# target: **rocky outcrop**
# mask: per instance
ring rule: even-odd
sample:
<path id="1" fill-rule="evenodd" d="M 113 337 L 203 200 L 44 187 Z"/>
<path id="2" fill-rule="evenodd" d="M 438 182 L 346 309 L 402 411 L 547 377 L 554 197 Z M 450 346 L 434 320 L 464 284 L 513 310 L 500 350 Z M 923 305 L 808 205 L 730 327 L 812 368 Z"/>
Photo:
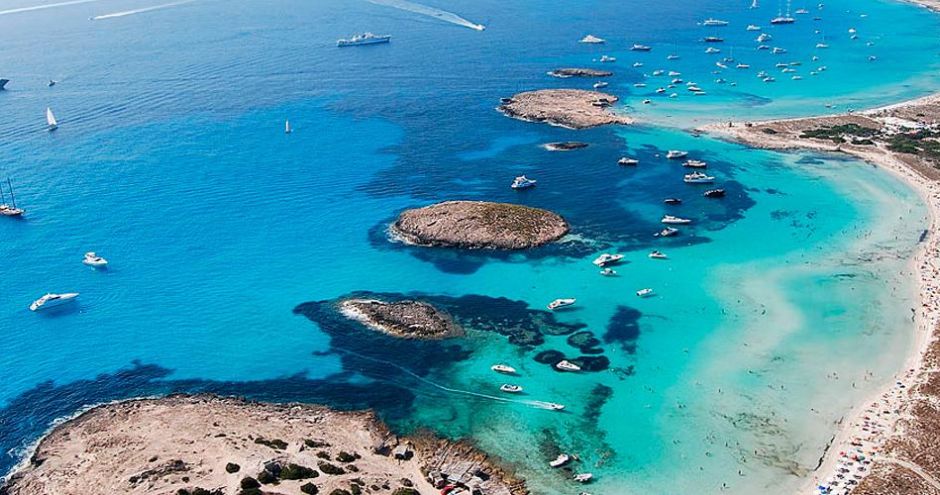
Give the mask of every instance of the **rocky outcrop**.
<path id="1" fill-rule="evenodd" d="M 428 303 L 411 300 L 388 302 L 375 299 L 347 299 L 339 303 L 340 311 L 348 317 L 361 322 L 371 328 L 396 337 L 411 339 L 442 339 L 463 335 L 463 329 L 455 323 L 451 315 Z"/>
<path id="2" fill-rule="evenodd" d="M 611 124 L 629 124 L 633 122 L 631 118 L 613 112 L 608 108 L 619 100 L 616 96 L 602 92 L 572 89 L 546 89 L 520 93 L 503 101 L 498 110 L 510 117 L 531 122 L 541 122 L 573 129 L 582 129 Z"/>
<path id="3" fill-rule="evenodd" d="M 569 230 L 568 223 L 560 216 L 547 210 L 512 204 L 475 201 L 449 201 L 420 208 L 407 210 L 401 213 L 390 229 L 393 234 L 405 242 L 419 246 L 514 250 L 526 249 L 544 245 L 563 237 Z"/>
<path id="4" fill-rule="evenodd" d="M 603 77 L 608 77 L 613 75 L 613 73 L 609 71 L 600 70 L 585 68 L 560 68 L 548 72 L 549 75 L 560 78 L 581 77 L 588 77 L 592 78 Z"/>

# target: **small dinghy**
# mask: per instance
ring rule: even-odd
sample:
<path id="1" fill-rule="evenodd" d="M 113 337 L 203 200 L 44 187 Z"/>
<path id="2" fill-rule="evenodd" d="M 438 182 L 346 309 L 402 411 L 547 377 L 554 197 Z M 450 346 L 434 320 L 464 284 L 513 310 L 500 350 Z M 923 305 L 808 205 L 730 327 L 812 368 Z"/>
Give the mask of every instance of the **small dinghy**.
<path id="1" fill-rule="evenodd" d="M 616 276 L 617 272 L 614 270 L 610 268 L 605 268 L 599 272 L 601 275 L 610 277 L 611 276 Z"/>

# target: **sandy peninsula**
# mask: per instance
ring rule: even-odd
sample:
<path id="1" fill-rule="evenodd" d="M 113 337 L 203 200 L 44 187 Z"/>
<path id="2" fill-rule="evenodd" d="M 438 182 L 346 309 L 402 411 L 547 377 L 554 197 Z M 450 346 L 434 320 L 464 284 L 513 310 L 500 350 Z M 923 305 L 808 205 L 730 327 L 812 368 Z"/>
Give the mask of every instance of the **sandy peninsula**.
<path id="1" fill-rule="evenodd" d="M 173 396 L 160 399 L 139 399 L 96 407 L 55 428 L 40 442 L 29 463 L 17 471 L 0 490 L 4 495 L 131 494 L 174 495 L 299 495 L 303 494 L 354 495 L 365 493 L 385 493 L 397 495 L 433 494 L 448 485 L 463 486 L 466 494 L 475 489 L 484 494 L 519 495 L 527 493 L 525 486 L 489 462 L 486 456 L 465 443 L 454 443 L 427 436 L 411 438 L 396 437 L 369 412 L 339 412 L 318 406 L 295 404 L 270 404 L 210 396 Z"/>
<path id="2" fill-rule="evenodd" d="M 507 116 L 530 122 L 539 122 L 574 129 L 582 129 L 612 124 L 624 125 L 634 123 L 632 118 L 612 112 L 609 107 L 619 100 L 616 96 L 604 92 L 572 89 L 546 89 L 519 93 L 507 99 L 497 109 Z"/>
<path id="3" fill-rule="evenodd" d="M 452 247 L 470 249 L 487 249 L 516 250 L 534 248 L 558 240 L 569 231 L 568 223 L 561 216 L 546 210 L 513 204 L 476 201 L 448 201 L 402 212 L 390 228 L 391 234 L 409 244 L 432 247 Z"/>
<path id="4" fill-rule="evenodd" d="M 917 278 L 922 305 L 915 312 L 915 342 L 903 370 L 895 376 L 895 380 L 840 422 L 839 430 L 823 456 L 811 479 L 800 493 L 827 493 L 843 495 L 940 495 L 940 455 L 935 450 L 940 441 L 940 342 L 937 338 L 940 319 L 940 266 L 936 257 L 939 249 L 937 221 L 940 216 L 940 156 L 937 139 L 940 134 L 940 94 L 859 113 L 763 122 L 729 122 L 704 126 L 700 130 L 731 140 L 761 148 L 781 150 L 802 149 L 846 153 L 887 170 L 908 182 L 928 205 L 930 224 L 910 268 Z"/>
<path id="5" fill-rule="evenodd" d="M 410 300 L 389 302 L 375 299 L 347 299 L 339 302 L 340 311 L 347 317 L 360 322 L 370 328 L 396 337 L 410 339 L 444 339 L 463 335 L 463 330 L 448 313 L 426 302 Z"/>

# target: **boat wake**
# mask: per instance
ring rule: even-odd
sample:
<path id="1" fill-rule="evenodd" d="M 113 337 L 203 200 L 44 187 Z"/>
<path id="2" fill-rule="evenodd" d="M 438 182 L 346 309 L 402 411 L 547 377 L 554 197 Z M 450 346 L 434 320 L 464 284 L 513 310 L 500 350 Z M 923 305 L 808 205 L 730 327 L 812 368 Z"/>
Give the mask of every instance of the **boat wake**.
<path id="1" fill-rule="evenodd" d="M 196 0 L 182 0 L 175 2 L 137 9 L 101 15 L 92 17 L 91 20 L 102 20 L 123 17 L 168 8 L 185 4 L 190 3 Z"/>
<path id="2" fill-rule="evenodd" d="M 34 11 L 81 4 L 96 2 L 101 0 L 71 0 L 69 1 L 23 7 L 5 10 L 0 11 L 0 16 Z"/>
<path id="3" fill-rule="evenodd" d="M 369 2 L 377 5 L 381 5 L 428 16 L 447 22 L 479 31 L 484 31 L 485 25 L 474 23 L 454 13 L 405 0 L 366 0 Z"/>
<path id="4" fill-rule="evenodd" d="M 406 368 L 392 362 L 366 356 L 360 354 L 352 351 L 336 348 L 335 351 L 355 356 L 359 358 L 378 363 L 392 366 L 425 383 L 437 389 L 451 393 L 481 398 L 499 402 L 520 404 L 535 408 L 551 410 L 555 408 L 553 403 L 536 400 L 528 400 L 514 399 L 447 387 L 427 379 L 413 372 Z"/>

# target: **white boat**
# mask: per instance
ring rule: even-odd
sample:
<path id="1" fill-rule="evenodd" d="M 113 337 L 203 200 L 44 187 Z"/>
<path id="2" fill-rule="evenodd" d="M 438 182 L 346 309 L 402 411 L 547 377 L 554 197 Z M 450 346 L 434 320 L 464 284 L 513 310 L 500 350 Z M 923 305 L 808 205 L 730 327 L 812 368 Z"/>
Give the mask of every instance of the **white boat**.
<path id="1" fill-rule="evenodd" d="M 659 88 L 657 88 L 656 93 L 658 94 L 662 94 L 666 92 L 666 89 L 661 87 Z"/>
<path id="2" fill-rule="evenodd" d="M 618 165 L 625 166 L 635 166 L 639 164 L 639 160 L 635 159 L 636 158 L 621 157 L 618 161 Z"/>
<path id="3" fill-rule="evenodd" d="M 675 228 L 671 227 L 667 227 L 654 235 L 657 237 L 668 237 L 676 235 L 679 233 L 679 230 Z"/>
<path id="4" fill-rule="evenodd" d="M 547 402 L 549 403 L 544 403 L 544 407 L 551 410 L 556 411 L 560 411 L 565 409 L 565 406 L 562 404 Z"/>
<path id="5" fill-rule="evenodd" d="M 670 77 L 677 77 L 681 75 L 681 72 L 675 71 L 669 71 L 667 75 Z"/>
<path id="6" fill-rule="evenodd" d="M 581 483 L 589 483 L 593 478 L 593 474 L 591 473 L 581 473 L 576 475 L 575 475 L 573 479 L 578 482 Z"/>
<path id="7" fill-rule="evenodd" d="M 59 306 L 70 302 L 78 297 L 79 293 L 68 293 L 60 294 L 48 293 L 36 300 L 29 306 L 30 310 L 35 312 L 47 308 Z"/>
<path id="8" fill-rule="evenodd" d="M 632 85 L 636 88 L 643 88 L 647 87 L 647 84 L 645 83 L 635 83 Z"/>
<path id="9" fill-rule="evenodd" d="M 567 360 L 563 360 L 555 364 L 555 369 L 562 371 L 569 371 L 574 372 L 581 371 L 581 367 Z"/>
<path id="10" fill-rule="evenodd" d="M 25 212 L 24 210 L 16 206 L 14 191 L 12 185 L 11 179 L 8 178 L 8 185 L 10 190 L 11 204 L 6 204 L 5 195 L 3 194 L 2 185 L 0 185 L 0 216 L 17 217 L 22 216 Z"/>
<path id="11" fill-rule="evenodd" d="M 715 54 L 720 53 L 721 50 L 717 48 L 713 47 L 708 47 L 705 51 L 706 54 Z"/>
<path id="12" fill-rule="evenodd" d="M 715 177 L 699 172 L 694 172 L 691 174 L 686 174 L 684 177 L 684 182 L 693 184 L 704 183 L 711 183 L 714 181 Z"/>
<path id="13" fill-rule="evenodd" d="M 500 391 L 508 393 L 520 393 L 524 390 L 521 386 L 512 384 L 504 384 L 500 386 Z"/>
<path id="14" fill-rule="evenodd" d="M 760 31 L 761 29 L 761 27 L 757 25 L 751 24 L 747 26 L 746 30 L 749 31 Z"/>
<path id="15" fill-rule="evenodd" d="M 609 83 L 601 81 L 593 84 L 593 88 L 595 89 L 599 89 L 607 87 L 609 84 Z"/>
<path id="16" fill-rule="evenodd" d="M 703 161 L 690 159 L 683 163 L 684 168 L 685 167 L 692 168 L 705 168 L 707 167 L 707 163 Z"/>
<path id="17" fill-rule="evenodd" d="M 805 9 L 802 8 L 797 10 L 793 13 L 801 15 L 809 14 L 809 10 Z"/>
<path id="18" fill-rule="evenodd" d="M 576 299 L 572 298 L 563 298 L 561 299 L 557 299 L 548 304 L 547 307 L 550 310 L 555 310 L 561 308 L 570 306 L 575 304 Z"/>
<path id="19" fill-rule="evenodd" d="M 824 43 L 818 43 L 814 46 L 818 49 L 825 49 L 829 48 L 829 45 Z"/>
<path id="20" fill-rule="evenodd" d="M 376 35 L 370 32 L 364 32 L 366 33 L 356 35 L 347 39 L 339 39 L 337 42 L 337 47 L 342 47 L 366 45 L 388 43 L 390 42 L 391 35 Z"/>
<path id="21" fill-rule="evenodd" d="M 285 120 L 285 132 L 286 134 L 290 134 L 292 133 L 292 129 L 290 125 L 289 120 Z"/>
<path id="22" fill-rule="evenodd" d="M 599 61 L 603 63 L 609 63 L 616 62 L 616 58 L 606 55 L 602 55 Z"/>
<path id="23" fill-rule="evenodd" d="M 651 51 L 651 47 L 646 45 L 640 44 L 633 44 L 631 48 L 629 48 L 633 51 L 642 51 L 646 52 Z"/>
<path id="24" fill-rule="evenodd" d="M 617 272 L 614 270 L 610 268 L 603 268 L 599 273 L 604 276 L 616 276 Z"/>
<path id="25" fill-rule="evenodd" d="M 786 16 L 779 16 L 771 19 L 770 23 L 775 25 L 788 24 L 792 24 L 796 22 L 796 19 L 788 15 Z"/>
<path id="26" fill-rule="evenodd" d="M 620 262 L 625 257 L 620 254 L 615 254 L 603 253 L 591 263 L 599 267 L 603 267 L 607 265 L 614 264 Z"/>
<path id="27" fill-rule="evenodd" d="M 759 43 L 764 43 L 772 39 L 771 35 L 767 33 L 761 33 L 755 40 Z"/>
<path id="28" fill-rule="evenodd" d="M 652 295 L 653 293 L 653 289 L 649 288 L 643 288 L 645 289 L 641 289 L 636 292 L 636 295 L 640 297 L 647 297 Z"/>
<path id="29" fill-rule="evenodd" d="M 510 366 L 503 364 L 497 364 L 492 366 L 491 365 L 491 370 L 499 373 L 508 374 L 516 374 L 516 369 Z"/>
<path id="30" fill-rule="evenodd" d="M 606 40 L 602 38 L 590 34 L 579 40 L 579 43 L 594 44 L 603 44 Z"/>
<path id="31" fill-rule="evenodd" d="M 686 224 L 690 224 L 693 220 L 678 217 L 671 215 L 664 215 L 662 219 L 661 218 L 661 223 L 666 224 L 680 224 L 678 225 Z"/>
<path id="32" fill-rule="evenodd" d="M 98 255 L 94 252 L 87 252 L 84 256 L 82 263 L 88 266 L 96 268 L 102 268 L 108 266 L 108 261 L 104 258 Z"/>
<path id="33" fill-rule="evenodd" d="M 563 466 L 569 462 L 572 458 L 567 454 L 561 453 L 553 460 L 549 462 L 550 467 L 554 468 L 558 468 Z"/>
<path id="34" fill-rule="evenodd" d="M 644 64 L 641 62 L 634 62 L 632 65 L 632 67 L 637 68 L 643 67 Z"/>
<path id="35" fill-rule="evenodd" d="M 665 259 L 669 258 L 663 253 L 657 250 L 653 250 L 655 251 L 650 252 L 648 256 L 649 258 L 654 259 Z"/>
<path id="36" fill-rule="evenodd" d="M 530 188 L 535 186 L 537 182 L 536 180 L 530 179 L 523 175 L 515 178 L 511 185 L 511 189 L 525 189 Z"/>
<path id="37" fill-rule="evenodd" d="M 652 73 L 653 76 L 662 76 L 665 72 L 665 71 L 661 69 L 656 69 L 658 70 L 654 70 Z"/>
<path id="38" fill-rule="evenodd" d="M 727 21 L 721 20 L 713 18 L 705 19 L 702 24 L 705 26 L 716 27 L 726 26 L 730 23 Z"/>
<path id="39" fill-rule="evenodd" d="M 48 131 L 53 131 L 58 128 L 58 124 L 56 119 L 51 109 L 52 108 L 47 107 L 46 113 L 47 127 Z"/>
<path id="40" fill-rule="evenodd" d="M 681 57 L 679 55 L 675 54 L 670 54 L 665 58 L 668 60 L 677 60 Z"/>
<path id="41" fill-rule="evenodd" d="M 669 150 L 667 153 L 666 158 L 669 159 L 680 159 L 685 158 L 688 154 L 687 152 L 678 150 Z"/>

